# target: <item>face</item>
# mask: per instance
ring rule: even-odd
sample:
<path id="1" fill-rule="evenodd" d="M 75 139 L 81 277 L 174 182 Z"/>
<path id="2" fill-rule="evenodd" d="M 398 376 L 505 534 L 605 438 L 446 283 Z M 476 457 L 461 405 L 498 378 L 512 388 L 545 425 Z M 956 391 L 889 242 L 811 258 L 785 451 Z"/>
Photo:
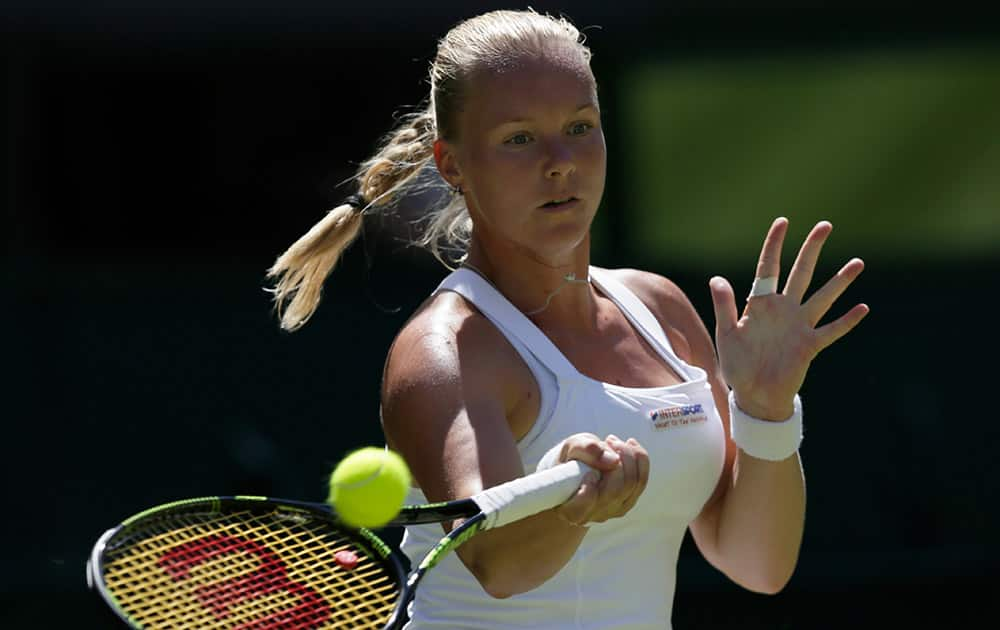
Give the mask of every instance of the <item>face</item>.
<path id="1" fill-rule="evenodd" d="M 467 87 L 456 142 L 439 141 L 435 153 L 441 173 L 451 184 L 462 188 L 474 225 L 473 238 L 486 247 L 512 248 L 544 263 L 565 264 L 585 239 L 603 194 L 606 169 L 606 153 L 594 78 L 585 60 L 576 52 L 555 50 L 530 58 L 520 58 L 478 73 Z M 551 204 L 569 199 L 569 203 Z"/>

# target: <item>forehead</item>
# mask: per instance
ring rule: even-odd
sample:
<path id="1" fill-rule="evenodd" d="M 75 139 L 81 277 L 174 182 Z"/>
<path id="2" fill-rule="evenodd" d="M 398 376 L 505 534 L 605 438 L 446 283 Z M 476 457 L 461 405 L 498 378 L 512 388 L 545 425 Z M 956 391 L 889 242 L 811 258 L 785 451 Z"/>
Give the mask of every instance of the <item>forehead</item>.
<path id="1" fill-rule="evenodd" d="M 598 106 L 595 80 L 587 62 L 576 52 L 556 49 L 530 55 L 521 55 L 498 60 L 482 68 L 473 75 L 468 85 L 463 116 L 473 128 L 486 129 L 508 120 L 525 120 L 576 111 L 583 104 Z"/>

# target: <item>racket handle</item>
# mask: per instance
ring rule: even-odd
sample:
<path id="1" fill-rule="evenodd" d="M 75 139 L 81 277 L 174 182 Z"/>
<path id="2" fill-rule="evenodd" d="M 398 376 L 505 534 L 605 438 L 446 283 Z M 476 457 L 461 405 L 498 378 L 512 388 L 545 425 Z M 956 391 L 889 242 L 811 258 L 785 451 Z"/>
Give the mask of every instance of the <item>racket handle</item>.
<path id="1" fill-rule="evenodd" d="M 573 496 L 582 483 L 584 477 L 592 468 L 578 461 L 572 460 L 547 469 L 513 480 L 483 491 L 472 497 L 482 510 L 485 517 L 483 529 L 498 527 L 520 520 L 561 504 Z"/>

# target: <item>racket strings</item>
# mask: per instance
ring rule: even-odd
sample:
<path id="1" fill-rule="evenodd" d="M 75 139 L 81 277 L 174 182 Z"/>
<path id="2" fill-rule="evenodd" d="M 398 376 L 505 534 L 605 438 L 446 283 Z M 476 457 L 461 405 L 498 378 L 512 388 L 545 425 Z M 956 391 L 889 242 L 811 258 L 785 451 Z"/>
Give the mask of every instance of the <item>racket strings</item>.
<path id="1" fill-rule="evenodd" d="M 382 628 L 391 615 L 400 590 L 395 577 L 363 547 L 304 516 L 273 512 L 256 514 L 246 511 L 233 514 L 206 513 L 168 514 L 110 543 L 105 555 L 104 580 L 119 606 L 143 628 L 190 628 L 256 630 L 275 628 L 298 630 L 329 628 Z M 333 560 L 339 550 L 355 554 L 359 561 L 353 568 L 342 566 Z"/>

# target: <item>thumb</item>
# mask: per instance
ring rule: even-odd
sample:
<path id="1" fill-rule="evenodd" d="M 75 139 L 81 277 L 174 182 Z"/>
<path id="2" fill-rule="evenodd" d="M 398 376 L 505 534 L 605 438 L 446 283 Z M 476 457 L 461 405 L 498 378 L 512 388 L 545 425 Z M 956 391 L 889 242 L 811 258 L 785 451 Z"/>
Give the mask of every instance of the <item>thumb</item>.
<path id="1" fill-rule="evenodd" d="M 734 292 L 729 282 L 721 276 L 715 276 L 709 281 L 716 323 L 716 336 L 726 332 L 736 325 L 738 318 Z"/>

